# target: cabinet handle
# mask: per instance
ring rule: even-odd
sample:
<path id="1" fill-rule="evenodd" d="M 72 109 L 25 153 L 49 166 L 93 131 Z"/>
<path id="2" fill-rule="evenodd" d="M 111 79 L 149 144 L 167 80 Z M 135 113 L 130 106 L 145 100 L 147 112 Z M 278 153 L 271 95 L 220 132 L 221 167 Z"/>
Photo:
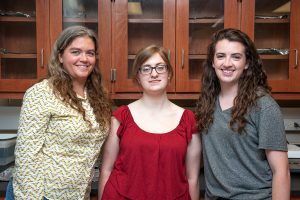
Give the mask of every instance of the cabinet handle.
<path id="1" fill-rule="evenodd" d="M 110 79 L 112 83 L 114 80 L 113 69 L 111 69 L 110 74 Z"/>
<path id="2" fill-rule="evenodd" d="M 299 67 L 298 66 L 298 49 L 294 49 L 295 51 L 295 68 Z"/>
<path id="3" fill-rule="evenodd" d="M 44 50 L 42 47 L 41 52 L 41 67 L 44 68 Z"/>
<path id="4" fill-rule="evenodd" d="M 114 69 L 111 69 L 111 73 L 110 76 L 111 82 L 115 82 L 116 80 L 116 69 L 112 68 Z"/>
<path id="5" fill-rule="evenodd" d="M 168 51 L 168 57 L 169 63 L 171 58 L 171 53 L 169 48 Z"/>
<path id="6" fill-rule="evenodd" d="M 182 47 L 182 54 L 181 67 L 183 70 L 184 66 L 184 49 Z"/>

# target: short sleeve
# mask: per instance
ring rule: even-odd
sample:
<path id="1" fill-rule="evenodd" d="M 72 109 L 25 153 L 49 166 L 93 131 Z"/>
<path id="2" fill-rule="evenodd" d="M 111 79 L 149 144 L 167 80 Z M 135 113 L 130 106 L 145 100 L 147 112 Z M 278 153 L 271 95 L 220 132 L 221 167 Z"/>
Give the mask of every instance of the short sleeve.
<path id="1" fill-rule="evenodd" d="M 125 128 L 126 130 L 126 126 L 128 123 L 128 119 L 129 121 L 130 114 L 128 106 L 123 105 L 118 108 L 113 112 L 113 116 L 119 121 L 120 125 L 117 131 L 117 134 L 120 139 L 123 136 L 124 132 Z"/>
<path id="2" fill-rule="evenodd" d="M 285 132 L 283 118 L 279 107 L 274 101 L 273 103 L 264 108 L 261 109 L 258 121 L 259 147 L 259 148 L 264 149 L 287 151 L 286 137 Z"/>
<path id="3" fill-rule="evenodd" d="M 190 110 L 185 110 L 184 117 L 184 122 L 186 126 L 186 132 L 187 142 L 189 143 L 191 139 L 193 134 L 198 133 L 196 123 L 196 119 L 194 113 Z"/>

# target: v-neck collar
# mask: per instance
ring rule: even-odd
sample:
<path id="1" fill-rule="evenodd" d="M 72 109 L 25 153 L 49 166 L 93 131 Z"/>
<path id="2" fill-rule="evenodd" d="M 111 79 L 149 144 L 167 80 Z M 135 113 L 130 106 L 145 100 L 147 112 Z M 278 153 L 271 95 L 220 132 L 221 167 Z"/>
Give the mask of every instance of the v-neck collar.
<path id="1" fill-rule="evenodd" d="M 232 107 L 228 108 L 223 110 L 220 104 L 220 100 L 218 95 L 216 101 L 218 110 L 222 113 L 231 113 L 232 109 Z"/>

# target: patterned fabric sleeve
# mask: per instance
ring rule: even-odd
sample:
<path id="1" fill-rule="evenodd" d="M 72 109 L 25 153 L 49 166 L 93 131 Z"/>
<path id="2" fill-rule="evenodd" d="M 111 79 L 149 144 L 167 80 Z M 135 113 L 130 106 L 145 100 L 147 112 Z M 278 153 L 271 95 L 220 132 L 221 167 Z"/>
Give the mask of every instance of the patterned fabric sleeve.
<path id="1" fill-rule="evenodd" d="M 46 84 L 38 84 L 29 89 L 25 94 L 21 111 L 16 148 L 15 149 L 15 153 L 16 159 L 15 159 L 14 188 L 14 194 L 16 199 L 41 199 L 43 192 L 43 176 L 41 164 L 42 160 L 37 156 L 41 150 L 45 139 L 45 131 L 50 118 L 49 105 L 47 103 L 49 99 L 48 91 L 43 88 Z"/>

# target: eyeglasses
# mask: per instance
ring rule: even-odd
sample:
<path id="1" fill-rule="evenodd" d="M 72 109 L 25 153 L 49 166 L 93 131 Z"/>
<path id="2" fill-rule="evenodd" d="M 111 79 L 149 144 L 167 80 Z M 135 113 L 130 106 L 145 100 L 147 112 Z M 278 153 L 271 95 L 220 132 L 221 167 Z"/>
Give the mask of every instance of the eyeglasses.
<path id="1" fill-rule="evenodd" d="M 158 74 L 161 74 L 167 72 L 167 65 L 162 63 L 160 64 L 156 64 L 155 67 L 153 67 L 150 65 L 144 65 L 139 68 L 141 69 L 139 69 L 141 74 L 146 75 L 151 74 L 154 68 L 155 70 Z"/>

